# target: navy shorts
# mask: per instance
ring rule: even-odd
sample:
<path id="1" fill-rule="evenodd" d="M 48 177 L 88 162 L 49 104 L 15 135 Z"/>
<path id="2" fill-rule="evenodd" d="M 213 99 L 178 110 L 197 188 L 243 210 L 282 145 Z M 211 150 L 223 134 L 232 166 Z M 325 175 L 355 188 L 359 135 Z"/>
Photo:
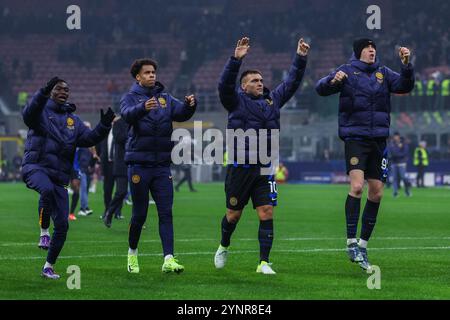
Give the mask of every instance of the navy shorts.
<path id="1" fill-rule="evenodd" d="M 254 208 L 265 205 L 277 206 L 277 187 L 273 175 L 261 175 L 261 168 L 257 166 L 246 167 L 229 165 L 227 168 L 225 183 L 226 203 L 226 208 L 233 210 L 242 210 L 247 204 L 250 198 L 252 199 L 253 207 Z"/>
<path id="2" fill-rule="evenodd" d="M 379 180 L 385 183 L 388 175 L 388 164 L 386 143 L 386 139 L 366 139 L 364 140 L 345 140 L 345 152 L 347 175 L 352 170 L 358 169 L 363 171 L 365 180 L 372 179 Z"/>

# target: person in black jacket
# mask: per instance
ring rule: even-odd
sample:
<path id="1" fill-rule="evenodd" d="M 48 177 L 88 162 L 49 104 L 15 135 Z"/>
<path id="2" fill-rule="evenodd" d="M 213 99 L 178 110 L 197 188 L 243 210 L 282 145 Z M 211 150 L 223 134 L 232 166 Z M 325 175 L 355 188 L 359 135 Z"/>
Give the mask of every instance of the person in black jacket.
<path id="1" fill-rule="evenodd" d="M 99 153 L 101 170 L 103 178 L 103 188 L 104 212 L 100 218 L 102 219 L 106 216 L 104 214 L 109 207 L 112 199 L 113 189 L 114 189 L 113 158 L 114 147 L 113 140 L 113 134 L 111 130 L 106 138 L 101 143 L 97 145 L 97 153 Z M 117 215 L 122 215 L 119 213 L 114 213 Z"/>
<path id="2" fill-rule="evenodd" d="M 125 163 L 125 146 L 127 138 L 128 124 L 120 117 L 116 117 L 113 123 L 113 130 L 112 128 L 113 136 L 113 173 L 116 190 L 114 196 L 106 210 L 103 220 L 106 227 L 111 228 L 112 217 L 115 212 L 120 212 L 122 207 L 123 202 L 127 194 L 128 188 L 128 184 L 127 167 Z"/>

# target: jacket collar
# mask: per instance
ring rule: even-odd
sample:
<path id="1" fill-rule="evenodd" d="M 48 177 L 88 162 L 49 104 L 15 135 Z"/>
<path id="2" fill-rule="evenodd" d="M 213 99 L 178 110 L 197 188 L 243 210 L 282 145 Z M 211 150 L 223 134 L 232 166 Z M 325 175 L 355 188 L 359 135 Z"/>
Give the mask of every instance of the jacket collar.
<path id="1" fill-rule="evenodd" d="M 71 113 L 75 112 L 76 108 L 77 107 L 73 104 L 67 104 L 69 103 L 61 104 L 57 103 L 57 102 L 50 98 L 47 102 L 47 108 L 57 113 Z"/>
<path id="2" fill-rule="evenodd" d="M 364 72 L 371 73 L 378 69 L 379 65 L 378 57 L 376 57 L 375 63 L 371 64 L 368 64 L 356 58 L 354 53 L 353 52 L 352 56 L 349 61 L 350 64 L 360 70 Z"/>
<path id="3" fill-rule="evenodd" d="M 144 95 L 150 97 L 156 95 L 160 93 L 164 90 L 164 85 L 157 81 L 154 87 L 149 88 L 141 86 L 138 82 L 136 82 L 131 86 L 130 91 L 136 93 L 140 95 Z"/>
<path id="4" fill-rule="evenodd" d="M 251 94 L 244 93 L 246 92 L 239 86 L 238 92 L 243 94 L 249 97 L 254 100 L 263 99 L 271 98 L 270 97 L 270 90 L 268 88 L 264 87 L 263 92 L 264 93 L 260 96 L 256 96 Z"/>

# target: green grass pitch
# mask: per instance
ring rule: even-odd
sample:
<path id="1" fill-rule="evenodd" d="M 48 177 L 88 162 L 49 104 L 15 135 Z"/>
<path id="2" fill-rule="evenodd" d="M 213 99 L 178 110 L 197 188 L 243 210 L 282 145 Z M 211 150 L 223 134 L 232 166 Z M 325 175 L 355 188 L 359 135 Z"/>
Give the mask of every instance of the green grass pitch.
<path id="1" fill-rule="evenodd" d="M 381 268 L 381 289 L 369 290 L 366 285 L 369 274 L 347 260 L 345 250 L 345 224 L 343 208 L 348 186 L 329 185 L 279 185 L 279 204 L 275 211 L 275 239 L 271 255 L 275 276 L 260 275 L 255 272 L 258 261 L 259 249 L 257 238 L 258 224 L 256 215 L 250 206 L 246 209 L 233 237 L 227 266 L 221 270 L 214 269 L 213 257 L 220 238 L 220 222 L 224 212 L 224 198 L 223 183 L 196 185 L 199 192 L 190 193 L 185 189 L 175 194 L 174 209 L 175 252 L 186 269 L 181 275 L 161 273 L 162 257 L 155 206 L 151 204 L 146 224 L 148 229 L 143 230 L 139 247 L 141 274 L 129 274 L 126 269 L 127 236 L 131 207 L 124 204 L 123 213 L 127 219 L 120 221 L 114 219 L 112 229 L 106 229 L 99 219 L 102 209 L 102 189 L 90 195 L 90 205 L 95 214 L 71 222 L 67 240 L 55 269 L 63 277 L 56 282 L 39 277 L 46 253 L 37 248 L 39 232 L 37 208 L 38 194 L 18 182 L 17 184 L 0 184 L 0 299 L 259 299 L 450 299 L 450 188 L 413 189 L 413 197 L 392 198 L 391 190 L 386 190 L 375 230 L 369 245 L 369 261 Z M 81 290 L 68 290 L 66 283 L 69 276 L 66 272 L 69 265 L 78 265 L 81 270 Z"/>

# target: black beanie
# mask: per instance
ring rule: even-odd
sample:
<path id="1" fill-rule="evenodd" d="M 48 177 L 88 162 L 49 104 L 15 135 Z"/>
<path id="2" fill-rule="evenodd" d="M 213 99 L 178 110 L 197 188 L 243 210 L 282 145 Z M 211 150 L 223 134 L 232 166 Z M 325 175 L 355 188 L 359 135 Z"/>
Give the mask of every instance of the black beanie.
<path id="1" fill-rule="evenodd" d="M 362 38 L 364 39 L 355 40 L 353 44 L 353 50 L 357 59 L 360 59 L 361 53 L 364 48 L 370 45 L 372 45 L 376 50 L 376 46 L 373 40 L 366 38 Z"/>

